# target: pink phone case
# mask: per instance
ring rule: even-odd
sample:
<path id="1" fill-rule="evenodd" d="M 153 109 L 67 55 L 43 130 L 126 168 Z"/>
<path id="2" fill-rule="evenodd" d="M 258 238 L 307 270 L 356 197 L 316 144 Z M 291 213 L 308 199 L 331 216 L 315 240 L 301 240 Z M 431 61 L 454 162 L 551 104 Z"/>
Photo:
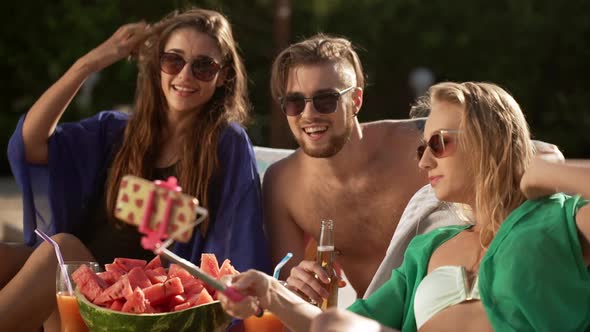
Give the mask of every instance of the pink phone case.
<path id="1" fill-rule="evenodd" d="M 173 202 L 169 211 L 169 222 L 167 230 L 167 234 L 172 236 L 174 240 L 185 243 L 190 240 L 193 232 L 193 227 L 189 227 L 185 232 L 174 234 L 181 227 L 195 221 L 199 202 L 196 198 L 190 196 L 177 191 L 171 190 L 157 185 L 153 182 L 136 176 L 126 175 L 122 179 L 117 199 L 115 213 L 115 217 L 127 223 L 139 226 L 147 212 L 151 210 L 148 226 L 151 230 L 155 231 L 159 229 L 161 223 L 165 218 L 167 207 L 167 202 L 170 194 Z M 151 209 L 148 208 L 151 192 L 155 192 L 152 199 Z"/>

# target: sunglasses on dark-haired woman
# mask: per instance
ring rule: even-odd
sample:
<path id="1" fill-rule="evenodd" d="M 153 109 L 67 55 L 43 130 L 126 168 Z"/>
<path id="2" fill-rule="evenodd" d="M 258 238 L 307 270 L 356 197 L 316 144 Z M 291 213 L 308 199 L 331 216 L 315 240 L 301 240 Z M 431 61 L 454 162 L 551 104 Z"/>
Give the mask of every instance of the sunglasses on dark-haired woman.
<path id="1" fill-rule="evenodd" d="M 170 75 L 176 75 L 180 73 L 188 62 L 189 63 L 193 76 L 200 81 L 208 82 L 214 79 L 218 72 L 221 70 L 222 66 L 211 57 L 202 55 L 197 57 L 190 62 L 186 61 L 181 55 L 174 53 L 166 52 L 161 54 L 160 59 L 160 67 L 162 71 Z"/>

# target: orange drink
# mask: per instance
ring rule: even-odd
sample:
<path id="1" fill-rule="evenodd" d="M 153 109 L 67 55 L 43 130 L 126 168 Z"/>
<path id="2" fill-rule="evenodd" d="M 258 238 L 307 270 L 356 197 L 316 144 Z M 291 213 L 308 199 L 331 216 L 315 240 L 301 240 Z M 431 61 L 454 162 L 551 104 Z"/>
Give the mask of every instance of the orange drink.
<path id="1" fill-rule="evenodd" d="M 58 308 L 60 316 L 61 322 L 61 332 L 87 332 L 88 329 L 82 318 L 80 314 L 76 297 L 73 295 L 69 295 L 59 292 L 61 293 L 56 294 Z"/>
<path id="2" fill-rule="evenodd" d="M 73 293 L 76 285 L 72 277 L 72 275 L 80 266 L 85 265 L 95 272 L 99 272 L 99 266 L 97 262 L 77 261 L 66 261 L 63 267 L 59 265 L 56 270 L 56 297 L 59 314 L 60 314 L 61 326 L 60 332 L 88 332 L 88 329 L 80 314 L 76 297 Z"/>
<path id="3" fill-rule="evenodd" d="M 265 311 L 262 317 L 251 316 L 243 321 L 244 322 L 245 332 L 283 332 L 285 328 L 282 322 L 275 316 L 271 312 Z"/>

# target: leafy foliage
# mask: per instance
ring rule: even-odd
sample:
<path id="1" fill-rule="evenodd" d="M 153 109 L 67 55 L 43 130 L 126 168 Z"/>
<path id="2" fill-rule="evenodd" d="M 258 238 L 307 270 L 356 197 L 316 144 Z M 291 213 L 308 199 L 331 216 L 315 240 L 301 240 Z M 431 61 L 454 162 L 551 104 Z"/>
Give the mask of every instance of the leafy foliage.
<path id="1" fill-rule="evenodd" d="M 590 33 L 590 2 L 583 1 L 521 0 L 476 1 L 364 0 L 291 1 L 291 42 L 310 36 L 319 31 L 349 37 L 358 47 L 369 80 L 363 110 L 359 115 L 362 121 L 390 118 L 405 118 L 414 94 L 408 84 L 408 75 L 415 67 L 427 67 L 434 73 L 437 81 L 446 80 L 461 81 L 471 80 L 495 82 L 508 89 L 520 103 L 526 113 L 536 138 L 552 142 L 561 147 L 567 157 L 590 157 L 590 136 L 583 133 L 590 127 L 590 116 L 587 110 L 590 70 L 585 61 L 590 57 L 590 45 L 586 40 Z M 102 0 L 98 1 L 55 0 L 50 2 L 19 2 L 7 1 L 0 4 L 2 38 L 0 42 L 0 67 L 4 76 L 0 83 L 0 103 L 4 106 L 0 114 L 0 142 L 3 152 L 18 119 L 52 83 L 60 77 L 76 59 L 108 38 L 120 25 L 143 19 L 151 23 L 174 9 L 194 5 L 220 10 L 229 17 L 248 69 L 251 99 L 256 120 L 249 132 L 255 144 L 270 145 L 269 138 L 271 101 L 269 90 L 270 63 L 277 52 L 273 39 L 274 0 L 231 1 L 227 0 L 177 1 Z M 63 121 L 72 121 L 91 115 L 98 111 L 130 104 L 133 99 L 136 71 L 134 64 L 122 61 L 102 71 L 89 96 L 75 98 Z M 9 172 L 5 154 L 0 155 L 0 173 Z"/>

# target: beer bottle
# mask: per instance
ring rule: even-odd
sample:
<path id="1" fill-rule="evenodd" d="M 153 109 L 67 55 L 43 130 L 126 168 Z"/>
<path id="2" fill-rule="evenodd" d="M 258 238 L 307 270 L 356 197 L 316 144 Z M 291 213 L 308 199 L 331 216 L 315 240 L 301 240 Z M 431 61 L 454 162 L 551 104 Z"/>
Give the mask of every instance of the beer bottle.
<path id="1" fill-rule="evenodd" d="M 317 249 L 317 263 L 327 272 L 330 282 L 327 287 L 329 294 L 328 298 L 323 299 L 322 303 L 317 304 L 323 311 L 330 307 L 336 307 L 338 300 L 338 277 L 335 272 L 334 265 L 335 253 L 333 229 L 334 225 L 332 220 L 322 220 L 321 222 L 320 237 Z"/>

